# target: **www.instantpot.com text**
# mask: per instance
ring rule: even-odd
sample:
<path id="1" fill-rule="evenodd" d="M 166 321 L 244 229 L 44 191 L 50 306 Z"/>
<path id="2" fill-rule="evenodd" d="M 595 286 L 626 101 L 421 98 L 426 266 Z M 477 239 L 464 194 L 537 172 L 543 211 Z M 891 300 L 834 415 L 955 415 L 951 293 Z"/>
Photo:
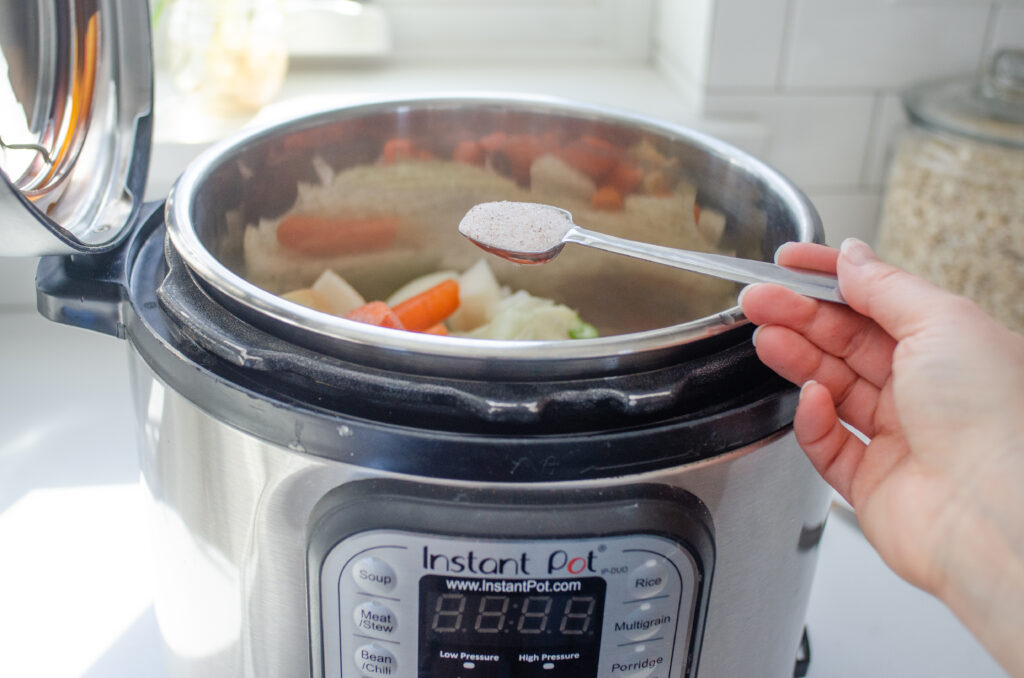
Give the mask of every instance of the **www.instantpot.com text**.
<path id="1" fill-rule="evenodd" d="M 578 592 L 582 590 L 582 583 L 578 580 L 540 580 L 536 579 L 518 580 L 457 579 L 447 579 L 444 584 L 449 592 L 502 593 L 537 593 L 541 594 L 550 593 Z"/>

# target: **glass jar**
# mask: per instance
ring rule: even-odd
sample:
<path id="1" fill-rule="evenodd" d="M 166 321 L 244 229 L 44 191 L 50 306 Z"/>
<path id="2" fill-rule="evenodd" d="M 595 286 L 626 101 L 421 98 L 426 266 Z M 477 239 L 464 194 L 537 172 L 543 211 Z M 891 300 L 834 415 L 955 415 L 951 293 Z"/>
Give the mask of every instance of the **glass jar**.
<path id="1" fill-rule="evenodd" d="M 1016 331 L 1024 333 L 1024 50 L 1003 50 L 996 54 L 985 73 L 975 80 L 950 80 L 919 85 L 904 92 L 903 102 L 912 127 L 901 137 L 890 167 L 877 250 L 883 259 L 954 292 L 972 298 L 989 313 Z"/>
<path id="2" fill-rule="evenodd" d="M 175 87 L 186 96 L 199 101 L 207 111 L 218 114 L 235 115 L 255 111 L 273 99 L 281 87 L 288 66 L 288 51 L 284 35 L 283 16 L 278 0 L 173 0 L 166 10 L 169 68 Z"/>

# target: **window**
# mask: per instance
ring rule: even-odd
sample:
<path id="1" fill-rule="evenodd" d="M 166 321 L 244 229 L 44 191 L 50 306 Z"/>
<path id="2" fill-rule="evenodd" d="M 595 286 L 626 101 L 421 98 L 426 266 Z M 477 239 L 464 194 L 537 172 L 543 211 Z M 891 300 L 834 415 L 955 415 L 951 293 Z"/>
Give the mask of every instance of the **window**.
<path id="1" fill-rule="evenodd" d="M 391 26 L 395 60 L 418 62 L 476 61 L 535 65 L 544 62 L 645 64 L 651 61 L 654 8 L 655 0 L 373 0 L 373 4 L 387 13 Z"/>

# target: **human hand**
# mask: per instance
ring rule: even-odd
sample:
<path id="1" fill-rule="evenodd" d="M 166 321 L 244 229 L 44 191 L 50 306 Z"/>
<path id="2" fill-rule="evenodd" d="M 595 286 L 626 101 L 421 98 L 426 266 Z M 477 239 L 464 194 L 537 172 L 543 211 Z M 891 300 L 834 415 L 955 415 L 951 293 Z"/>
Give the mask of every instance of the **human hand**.
<path id="1" fill-rule="evenodd" d="M 759 358 L 784 377 L 803 386 L 794 424 L 795 437 L 821 475 L 853 505 L 864 533 L 890 567 L 907 580 L 943 599 L 1015 676 L 1024 674 L 1024 527 L 1024 339 L 996 322 L 971 302 L 878 261 L 865 243 L 846 241 L 841 252 L 820 245 L 788 244 L 777 253 L 778 264 L 836 273 L 849 307 L 813 300 L 772 284 L 755 284 L 744 290 L 740 302 L 747 317 L 759 327 L 754 337 Z M 841 424 L 842 419 L 871 439 L 867 445 Z"/>

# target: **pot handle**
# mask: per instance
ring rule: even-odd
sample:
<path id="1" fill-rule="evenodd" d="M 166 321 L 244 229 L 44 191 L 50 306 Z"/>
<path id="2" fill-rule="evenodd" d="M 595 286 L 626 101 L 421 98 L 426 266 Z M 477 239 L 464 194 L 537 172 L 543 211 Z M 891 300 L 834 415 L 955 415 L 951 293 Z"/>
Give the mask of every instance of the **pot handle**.
<path id="1" fill-rule="evenodd" d="M 113 250 L 100 254 L 49 255 L 41 257 L 36 273 L 37 307 L 41 315 L 52 321 L 95 331 L 124 339 L 126 335 L 125 306 L 129 299 L 129 277 L 138 249 L 152 231 L 163 222 L 163 201 L 143 205 L 139 219 L 140 224 L 123 243 Z"/>

